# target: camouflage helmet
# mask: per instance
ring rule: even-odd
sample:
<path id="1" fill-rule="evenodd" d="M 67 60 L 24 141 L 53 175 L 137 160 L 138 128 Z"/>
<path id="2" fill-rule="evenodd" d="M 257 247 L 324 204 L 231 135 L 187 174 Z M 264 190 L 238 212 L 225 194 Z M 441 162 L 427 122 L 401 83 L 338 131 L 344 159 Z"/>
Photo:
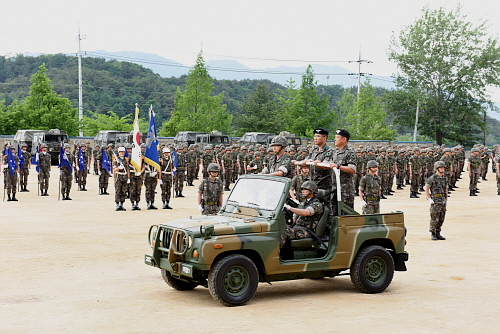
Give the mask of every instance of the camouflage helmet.
<path id="1" fill-rule="evenodd" d="M 206 145 L 205 149 L 212 150 L 213 148 L 211 144 L 207 144 L 209 145 Z"/>
<path id="2" fill-rule="evenodd" d="M 256 157 L 261 157 L 261 153 L 259 152 L 257 152 L 253 155 Z"/>
<path id="3" fill-rule="evenodd" d="M 114 144 L 112 143 L 110 143 L 106 146 L 109 147 L 113 148 L 114 146 Z"/>
<path id="4" fill-rule="evenodd" d="M 143 143 L 139 146 L 142 148 L 146 148 L 146 147 L 145 143 Z"/>
<path id="5" fill-rule="evenodd" d="M 199 144 L 196 143 L 192 146 L 195 148 L 199 148 Z"/>
<path id="6" fill-rule="evenodd" d="M 242 150 L 246 150 L 248 148 L 244 145 L 243 145 L 239 148 Z"/>
<path id="7" fill-rule="evenodd" d="M 24 147 L 28 147 L 27 143 L 24 142 L 19 146 Z"/>
<path id="8" fill-rule="evenodd" d="M 194 145 L 192 144 L 190 144 L 188 148 L 190 150 L 194 150 Z"/>
<path id="9" fill-rule="evenodd" d="M 479 152 L 478 148 L 475 147 L 471 149 L 471 153 L 475 152 Z"/>
<path id="10" fill-rule="evenodd" d="M 267 152 L 273 152 L 273 148 L 271 147 L 270 146 L 267 150 Z"/>
<path id="11" fill-rule="evenodd" d="M 64 148 L 71 148 L 70 144 L 69 143 L 65 143 L 64 146 Z"/>
<path id="12" fill-rule="evenodd" d="M 444 147 L 443 152 L 450 152 L 450 149 L 449 148 L 445 148 Z"/>
<path id="13" fill-rule="evenodd" d="M 366 167 L 368 168 L 377 167 L 379 166 L 378 162 L 374 160 L 370 160 L 369 162 L 368 160 Z"/>
<path id="14" fill-rule="evenodd" d="M 401 149 L 397 152 L 400 154 L 404 153 L 403 154 L 406 152 L 405 151 L 404 149 Z"/>
<path id="15" fill-rule="evenodd" d="M 254 151 L 255 149 L 253 145 L 251 145 L 248 147 L 248 151 Z"/>
<path id="16" fill-rule="evenodd" d="M 210 163 L 207 169 L 208 172 L 217 172 L 221 171 L 219 169 L 219 165 L 215 163 Z"/>
<path id="17" fill-rule="evenodd" d="M 434 164 L 434 170 L 435 170 L 441 167 L 445 167 L 445 163 L 442 161 L 436 161 Z"/>
<path id="18" fill-rule="evenodd" d="M 309 190 L 314 193 L 318 193 L 318 188 L 317 184 L 313 181 L 306 181 L 301 185 L 301 189 L 305 189 Z"/>
<path id="19" fill-rule="evenodd" d="M 278 135 L 278 136 L 273 137 L 271 142 L 270 146 L 278 146 L 287 147 L 288 145 L 287 139 L 283 136 Z"/>

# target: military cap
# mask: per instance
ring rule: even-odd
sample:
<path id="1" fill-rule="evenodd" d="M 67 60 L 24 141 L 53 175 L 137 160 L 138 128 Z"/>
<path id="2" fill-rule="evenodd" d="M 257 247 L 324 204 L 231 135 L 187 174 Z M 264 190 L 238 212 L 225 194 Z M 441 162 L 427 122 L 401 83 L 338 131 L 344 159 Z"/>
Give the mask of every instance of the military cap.
<path id="1" fill-rule="evenodd" d="M 374 149 L 372 148 L 370 148 L 366 151 L 369 152 L 374 152 Z"/>
<path id="2" fill-rule="evenodd" d="M 389 148 L 388 150 L 387 148 L 387 153 L 392 153 L 395 151 L 391 148 Z"/>
<path id="3" fill-rule="evenodd" d="M 359 148 L 358 148 L 354 151 L 357 153 L 361 153 L 361 149 Z"/>
<path id="4" fill-rule="evenodd" d="M 338 129 L 337 131 L 336 129 L 336 134 L 347 138 L 348 140 L 350 137 L 350 132 L 345 129 Z"/>
<path id="5" fill-rule="evenodd" d="M 404 155 L 405 151 L 404 149 L 400 149 L 398 152 L 399 154 L 403 153 Z"/>
<path id="6" fill-rule="evenodd" d="M 99 148 L 98 147 L 100 148 L 100 145 L 96 144 L 98 145 L 95 145 L 95 148 Z"/>
<path id="7" fill-rule="evenodd" d="M 387 152 L 387 151 L 386 147 L 380 147 L 380 150 L 378 151 L 383 152 Z"/>
<path id="8" fill-rule="evenodd" d="M 434 164 L 434 170 L 435 170 L 441 167 L 445 167 L 445 163 L 442 161 L 436 161 Z"/>
<path id="9" fill-rule="evenodd" d="M 328 130 L 327 130 L 323 128 L 317 128 L 314 130 L 314 134 L 317 134 L 324 135 L 328 136 L 329 134 Z"/>
<path id="10" fill-rule="evenodd" d="M 250 145 L 248 148 L 249 151 L 254 151 L 255 149 L 253 145 Z"/>
<path id="11" fill-rule="evenodd" d="M 314 193 L 318 193 L 318 188 L 317 184 L 313 181 L 309 181 L 302 182 L 301 189 L 305 189 L 309 190 Z"/>
<path id="12" fill-rule="evenodd" d="M 246 146 L 243 145 L 239 148 L 242 150 L 246 150 L 247 149 Z"/>
<path id="13" fill-rule="evenodd" d="M 194 144 L 193 147 L 195 148 L 199 148 L 199 144 Z"/>

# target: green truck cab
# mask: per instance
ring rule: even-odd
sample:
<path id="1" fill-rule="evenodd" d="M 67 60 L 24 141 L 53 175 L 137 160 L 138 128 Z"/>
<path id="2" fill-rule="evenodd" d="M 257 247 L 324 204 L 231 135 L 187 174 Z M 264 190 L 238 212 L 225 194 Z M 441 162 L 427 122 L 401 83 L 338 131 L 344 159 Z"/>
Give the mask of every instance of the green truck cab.
<path id="1" fill-rule="evenodd" d="M 378 293 L 384 291 L 392 281 L 394 271 L 406 271 L 405 261 L 409 260 L 405 248 L 406 231 L 403 212 L 382 214 L 360 215 L 339 201 L 339 208 L 351 214 L 336 216 L 328 227 L 328 213 L 326 209 L 311 239 L 292 240 L 288 246 L 280 249 L 280 236 L 285 230 L 287 222 L 291 219 L 291 212 L 284 208 L 285 203 L 292 203 L 289 198 L 291 180 L 287 178 L 258 174 L 240 176 L 225 203 L 217 215 L 187 218 L 150 226 L 148 238 L 153 253 L 145 255 L 145 263 L 160 269 L 165 283 L 178 290 L 190 290 L 199 285 L 208 287 L 212 297 L 227 306 L 243 305 L 255 295 L 258 283 L 309 278 L 322 278 L 348 274 L 343 272 L 348 270 L 354 285 L 361 291 L 367 293 Z M 325 194 L 320 190 L 319 198 Z"/>

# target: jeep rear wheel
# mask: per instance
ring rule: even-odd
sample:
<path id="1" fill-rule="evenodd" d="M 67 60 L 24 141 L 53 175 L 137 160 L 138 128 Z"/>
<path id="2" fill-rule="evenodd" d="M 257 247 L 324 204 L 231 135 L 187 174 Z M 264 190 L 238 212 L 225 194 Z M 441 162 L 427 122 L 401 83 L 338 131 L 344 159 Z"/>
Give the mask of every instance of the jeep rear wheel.
<path id="1" fill-rule="evenodd" d="M 379 293 L 384 291 L 391 283 L 394 273 L 394 264 L 392 256 L 385 248 L 378 246 L 369 246 L 359 251 L 350 269 L 351 280 L 357 289 L 365 293 Z"/>
<path id="2" fill-rule="evenodd" d="M 191 290 L 193 289 L 198 285 L 193 283 L 184 281 L 173 277 L 169 271 L 162 269 L 161 268 L 161 273 L 162 277 L 167 284 L 173 288 L 177 290 L 182 291 Z"/>
<path id="3" fill-rule="evenodd" d="M 234 254 L 223 258 L 216 263 L 212 268 L 208 277 L 208 284 L 209 290 L 213 298 L 226 306 L 236 306 L 244 304 L 252 298 L 256 291 L 259 278 L 257 268 L 251 259 L 241 254 Z"/>

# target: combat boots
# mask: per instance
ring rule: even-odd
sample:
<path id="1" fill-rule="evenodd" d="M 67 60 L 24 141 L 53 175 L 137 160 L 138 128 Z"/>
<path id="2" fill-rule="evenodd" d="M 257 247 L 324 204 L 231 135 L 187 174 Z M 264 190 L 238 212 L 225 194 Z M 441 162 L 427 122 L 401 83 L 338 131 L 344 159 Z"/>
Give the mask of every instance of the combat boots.
<path id="1" fill-rule="evenodd" d="M 410 197 L 411 198 L 420 198 L 418 197 L 416 192 L 411 192 Z"/>
<path id="2" fill-rule="evenodd" d="M 403 190 L 403 189 L 402 185 L 398 185 L 397 188 L 397 190 Z"/>
<path id="3" fill-rule="evenodd" d="M 438 240 L 437 236 L 435 232 L 431 232 L 431 239 L 434 240 Z"/>
<path id="4" fill-rule="evenodd" d="M 126 211 L 126 210 L 123 205 L 124 203 L 125 202 L 120 202 L 120 210 L 122 211 Z"/>
<path id="5" fill-rule="evenodd" d="M 12 201 L 10 194 L 7 195 L 8 197 L 7 201 Z"/>
<path id="6" fill-rule="evenodd" d="M 171 209 L 173 208 L 169 206 L 169 202 L 165 201 L 163 201 L 163 205 L 162 209 Z"/>
<path id="7" fill-rule="evenodd" d="M 382 194 L 380 198 L 382 199 L 386 199 L 388 198 L 383 195 L 385 194 Z"/>
<path id="8" fill-rule="evenodd" d="M 183 192 L 179 192 L 177 196 L 178 197 L 186 197 L 181 193 Z"/>
<path id="9" fill-rule="evenodd" d="M 224 191 L 230 191 L 230 189 L 227 185 L 224 189 Z"/>
<path id="10" fill-rule="evenodd" d="M 435 233 L 437 240 L 445 240 L 447 239 L 443 237 L 440 233 L 441 232 L 437 232 Z"/>
<path id="11" fill-rule="evenodd" d="M 477 195 L 474 190 L 471 190 L 470 192 L 470 196 L 477 196 Z"/>
<path id="12" fill-rule="evenodd" d="M 116 206 L 115 211 L 121 211 L 121 208 L 120 203 L 116 203 Z"/>

